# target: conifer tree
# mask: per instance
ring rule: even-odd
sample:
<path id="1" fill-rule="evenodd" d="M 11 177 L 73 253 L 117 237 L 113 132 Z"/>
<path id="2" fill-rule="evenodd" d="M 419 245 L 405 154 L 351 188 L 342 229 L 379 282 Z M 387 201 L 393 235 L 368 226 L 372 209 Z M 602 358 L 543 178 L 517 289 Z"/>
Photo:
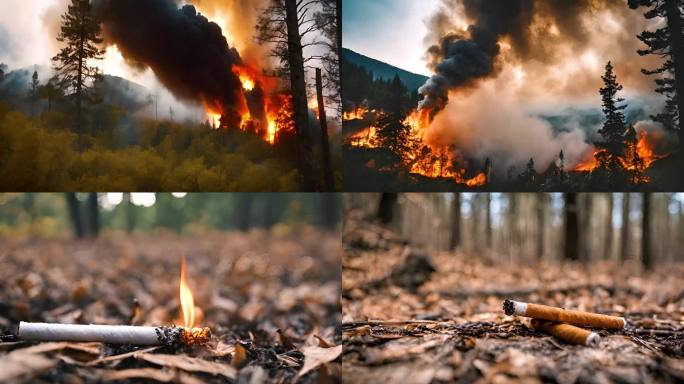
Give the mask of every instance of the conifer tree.
<path id="1" fill-rule="evenodd" d="M 40 84 L 38 78 L 38 73 L 34 70 L 29 87 L 29 96 L 31 107 L 31 118 L 35 118 L 35 105 L 38 100 L 39 96 L 39 90 Z"/>
<path id="2" fill-rule="evenodd" d="M 83 104 L 93 84 L 100 76 L 98 69 L 87 64 L 87 60 L 92 59 L 101 60 L 105 52 L 98 47 L 102 42 L 100 25 L 92 13 L 92 7 L 89 0 L 71 0 L 68 10 L 62 17 L 62 24 L 57 40 L 65 45 L 53 59 L 54 67 L 61 86 L 69 92 L 68 94 L 74 97 L 77 117 L 76 128 L 79 138 L 79 151 L 83 148 L 82 132 L 83 126 Z"/>
<path id="3" fill-rule="evenodd" d="M 625 117 L 622 111 L 627 107 L 621 103 L 625 101 L 616 94 L 623 89 L 622 85 L 618 83 L 614 73 L 612 63 L 609 61 L 606 66 L 606 70 L 602 78 L 604 82 L 604 87 L 599 90 L 602 97 L 602 109 L 606 119 L 605 123 L 599 132 L 610 146 L 611 153 L 615 155 L 619 155 L 622 142 L 626 130 L 625 125 Z"/>
<path id="4" fill-rule="evenodd" d="M 642 69 L 643 74 L 660 76 L 655 80 L 657 86 L 656 91 L 664 95 L 667 99 L 664 110 L 653 118 L 661 123 L 667 128 L 679 130 L 680 150 L 680 160 L 684 166 L 684 117 L 681 113 L 684 109 L 684 0 L 629 0 L 629 5 L 633 10 L 642 7 L 649 9 L 643 16 L 647 19 L 665 19 L 663 26 L 655 31 L 644 31 L 637 37 L 649 48 L 637 51 L 641 55 L 656 55 L 665 59 L 661 67 L 651 70 Z"/>

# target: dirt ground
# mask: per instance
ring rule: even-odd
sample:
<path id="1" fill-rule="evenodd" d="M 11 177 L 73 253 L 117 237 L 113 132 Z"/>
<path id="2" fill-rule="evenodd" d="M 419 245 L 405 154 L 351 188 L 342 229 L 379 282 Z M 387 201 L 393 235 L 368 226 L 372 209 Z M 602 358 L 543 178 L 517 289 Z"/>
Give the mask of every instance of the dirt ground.
<path id="1" fill-rule="evenodd" d="M 97 240 L 76 242 L 35 240 L 19 242 L 4 241 L 0 248 L 0 326 L 4 335 L 0 344 L 0 382 L 67 382 L 71 383 L 121 381 L 139 382 L 144 381 L 196 383 L 207 382 L 340 382 L 341 333 L 339 263 L 341 250 L 338 235 L 305 228 L 293 229 L 267 233 L 256 231 L 248 233 L 220 233 L 179 237 L 172 234 L 140 235 L 106 234 Z M 207 345 L 191 347 L 159 347 L 119 346 L 96 343 L 31 343 L 14 340 L 12 336 L 19 321 L 75 323 L 154 325 L 181 324 L 178 295 L 181 254 L 187 257 L 189 283 L 201 312 L 195 324 L 212 328 L 212 339 Z"/>
<path id="2" fill-rule="evenodd" d="M 536 262 L 529 266 L 489 254 L 447 253 L 427 254 L 411 247 L 390 230 L 364 221 L 352 213 L 345 222 L 342 295 L 344 349 L 342 363 L 345 383 L 382 382 L 423 383 L 466 382 L 506 383 L 513 382 L 603 383 L 671 383 L 684 381 L 684 265 L 665 265 L 648 274 L 642 274 L 633 266 L 621 266 L 612 261 L 589 266 Z M 505 298 L 621 316 L 628 320 L 628 327 L 622 331 L 595 330 L 603 337 L 597 348 L 568 344 L 532 329 L 527 319 L 504 315 L 501 304 Z"/>

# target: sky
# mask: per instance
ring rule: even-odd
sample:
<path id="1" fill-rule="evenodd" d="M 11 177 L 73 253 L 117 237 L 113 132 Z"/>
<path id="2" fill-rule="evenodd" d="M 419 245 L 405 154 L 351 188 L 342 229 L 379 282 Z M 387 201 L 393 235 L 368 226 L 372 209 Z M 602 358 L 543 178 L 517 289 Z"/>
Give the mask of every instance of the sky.
<path id="1" fill-rule="evenodd" d="M 343 46 L 365 55 L 413 72 L 425 75 L 431 75 L 423 58 L 427 47 L 424 41 L 428 31 L 425 21 L 437 8 L 439 0 L 344 0 L 343 5 Z"/>

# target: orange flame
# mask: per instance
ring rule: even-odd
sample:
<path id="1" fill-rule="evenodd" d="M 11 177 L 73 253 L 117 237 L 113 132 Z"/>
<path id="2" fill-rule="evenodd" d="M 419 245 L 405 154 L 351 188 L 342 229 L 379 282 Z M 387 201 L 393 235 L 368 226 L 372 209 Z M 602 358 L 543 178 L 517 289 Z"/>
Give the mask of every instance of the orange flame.
<path id="1" fill-rule="evenodd" d="M 487 179 L 486 175 L 483 171 L 475 177 L 466 181 L 466 185 L 471 188 L 474 187 L 483 186 L 487 183 Z"/>
<path id="2" fill-rule="evenodd" d="M 362 107 L 358 107 L 351 111 L 347 111 L 343 112 L 343 120 L 346 121 L 356 120 L 360 120 L 364 119 L 365 114 L 369 112 L 370 111 L 366 108 Z"/>
<path id="3" fill-rule="evenodd" d="M 184 255 L 182 261 L 180 277 L 180 301 L 184 324 L 185 328 L 191 328 L 194 326 L 195 316 L 195 310 L 194 299 L 191 291 L 187 282 L 186 275 L 186 260 Z"/>

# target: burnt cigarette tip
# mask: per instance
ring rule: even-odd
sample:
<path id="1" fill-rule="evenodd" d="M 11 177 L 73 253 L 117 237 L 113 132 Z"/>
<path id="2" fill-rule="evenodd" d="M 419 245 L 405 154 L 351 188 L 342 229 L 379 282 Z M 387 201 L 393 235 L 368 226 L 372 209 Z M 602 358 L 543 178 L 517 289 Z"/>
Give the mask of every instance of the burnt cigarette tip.
<path id="1" fill-rule="evenodd" d="M 503 303 L 503 309 L 506 315 L 508 316 L 512 316 L 515 312 L 515 305 L 513 301 L 506 299 Z"/>

